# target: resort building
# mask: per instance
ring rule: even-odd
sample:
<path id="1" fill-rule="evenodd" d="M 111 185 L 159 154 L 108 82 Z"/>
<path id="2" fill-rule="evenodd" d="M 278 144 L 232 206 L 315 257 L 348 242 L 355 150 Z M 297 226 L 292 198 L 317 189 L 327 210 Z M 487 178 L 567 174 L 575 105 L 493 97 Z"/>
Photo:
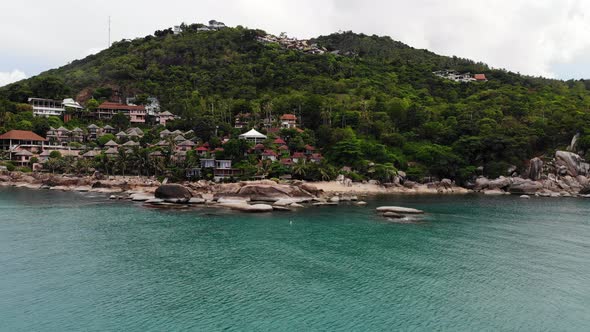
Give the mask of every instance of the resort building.
<path id="1" fill-rule="evenodd" d="M 111 119 L 116 113 L 121 113 L 129 117 L 131 123 L 145 123 L 146 121 L 147 112 L 144 106 L 138 106 L 128 105 L 110 102 L 104 102 L 98 107 L 94 113 L 94 116 L 99 119 Z"/>
<path id="2" fill-rule="evenodd" d="M 28 98 L 28 103 L 32 106 L 33 110 L 33 116 L 42 116 L 46 117 L 51 116 L 60 116 L 60 117 L 64 114 L 65 110 L 62 100 L 58 100 L 38 98 Z"/>
<path id="3" fill-rule="evenodd" d="M 4 134 L 0 135 L 0 150 L 13 150 L 17 148 L 25 148 L 36 147 L 42 147 L 47 140 L 31 131 L 15 130 L 11 130 Z"/>
<path id="4" fill-rule="evenodd" d="M 28 98 L 28 103 L 33 107 L 33 116 L 56 116 L 63 117 L 67 109 L 73 112 L 77 112 L 81 111 L 85 108 L 82 106 L 72 98 L 67 98 L 62 100 L 58 100 L 39 98 Z"/>
<path id="5" fill-rule="evenodd" d="M 176 117 L 171 113 L 167 111 L 166 111 L 164 112 L 163 112 L 155 114 L 156 123 L 165 126 L 168 121 L 172 121 L 175 120 Z"/>
<path id="6" fill-rule="evenodd" d="M 283 114 L 280 119 L 281 124 L 281 128 L 289 129 L 292 128 L 296 128 L 297 126 L 297 117 L 293 114 Z"/>
<path id="7" fill-rule="evenodd" d="M 218 181 L 222 179 L 234 177 L 239 175 L 240 174 L 240 170 L 238 169 L 232 168 L 232 161 L 230 160 L 215 160 L 214 179 L 216 181 Z"/>

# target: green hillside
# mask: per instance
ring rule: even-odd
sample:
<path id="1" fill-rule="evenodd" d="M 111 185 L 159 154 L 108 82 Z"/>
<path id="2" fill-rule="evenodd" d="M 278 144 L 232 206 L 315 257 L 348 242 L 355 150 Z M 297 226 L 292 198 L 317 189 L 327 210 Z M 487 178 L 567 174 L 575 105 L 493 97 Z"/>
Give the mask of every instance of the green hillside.
<path id="1" fill-rule="evenodd" d="M 461 181 L 469 179 L 481 165 L 488 176 L 504 175 L 511 164 L 523 169 L 531 157 L 552 153 L 557 148 L 565 148 L 576 133 L 583 134 L 578 146 L 583 152 L 590 147 L 590 82 L 550 80 L 523 76 L 502 70 L 493 70 L 484 64 L 454 57 L 440 56 L 426 50 L 415 49 L 388 37 L 370 36 L 348 32 L 319 37 L 311 41 L 329 50 L 325 54 L 317 55 L 259 42 L 256 37 L 266 35 L 263 31 L 239 27 L 207 32 L 197 32 L 198 25 L 189 25 L 177 36 L 170 30 L 159 31 L 153 36 L 115 43 L 108 49 L 29 79 L 0 88 L 0 133 L 12 129 L 38 129 L 47 127 L 46 120 L 32 119 L 24 103 L 29 96 L 49 98 L 77 97 L 84 103 L 92 97 L 101 100 L 138 95 L 158 97 L 163 109 L 183 117 L 171 125 L 169 129 L 194 130 L 203 141 L 211 140 L 216 131 L 219 136 L 234 136 L 242 131 L 233 128 L 234 116 L 240 113 L 253 113 L 251 126 L 257 126 L 267 114 L 295 113 L 300 116 L 305 133 L 290 138 L 301 144 L 312 144 L 322 149 L 330 167 L 351 166 L 358 178 L 387 178 L 387 172 L 393 167 L 406 171 L 411 178 L 418 180 L 425 176 L 448 177 Z M 442 69 L 486 74 L 488 82 L 458 83 L 436 77 L 432 72 Z"/>

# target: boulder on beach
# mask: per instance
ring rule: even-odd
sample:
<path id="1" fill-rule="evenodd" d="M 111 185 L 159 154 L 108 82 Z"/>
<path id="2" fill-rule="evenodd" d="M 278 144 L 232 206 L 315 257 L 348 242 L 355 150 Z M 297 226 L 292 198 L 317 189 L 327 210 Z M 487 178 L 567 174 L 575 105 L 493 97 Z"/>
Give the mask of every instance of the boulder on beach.
<path id="1" fill-rule="evenodd" d="M 403 207 L 395 206 L 382 206 L 375 209 L 379 212 L 385 213 L 386 212 L 392 212 L 402 214 L 422 214 L 425 212 L 424 211 L 416 209 Z"/>
<path id="2" fill-rule="evenodd" d="M 166 184 L 158 187 L 155 192 L 155 197 L 161 199 L 165 199 L 180 200 L 189 201 L 193 197 L 189 189 L 181 185 L 177 184 Z"/>
<path id="3" fill-rule="evenodd" d="M 531 159 L 529 163 L 529 167 L 527 171 L 527 177 L 532 180 L 535 181 L 540 180 L 542 175 L 543 169 L 543 162 L 540 158 L 536 157 L 532 159 Z"/>

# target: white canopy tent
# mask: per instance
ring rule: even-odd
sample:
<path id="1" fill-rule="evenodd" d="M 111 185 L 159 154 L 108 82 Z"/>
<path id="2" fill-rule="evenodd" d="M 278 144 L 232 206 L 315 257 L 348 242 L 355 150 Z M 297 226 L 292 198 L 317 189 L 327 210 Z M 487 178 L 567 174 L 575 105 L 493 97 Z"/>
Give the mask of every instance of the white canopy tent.
<path id="1" fill-rule="evenodd" d="M 243 134 L 239 135 L 240 140 L 241 139 L 245 139 L 256 144 L 257 143 L 266 139 L 268 137 L 267 136 L 262 134 L 254 129 L 251 129 L 251 130 Z"/>

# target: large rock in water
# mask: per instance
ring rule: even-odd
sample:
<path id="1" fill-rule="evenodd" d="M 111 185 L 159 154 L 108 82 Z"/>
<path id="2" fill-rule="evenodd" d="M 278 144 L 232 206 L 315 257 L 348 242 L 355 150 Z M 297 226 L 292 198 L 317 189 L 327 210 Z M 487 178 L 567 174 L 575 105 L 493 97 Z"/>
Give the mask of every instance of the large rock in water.
<path id="1" fill-rule="evenodd" d="M 536 157 L 532 159 L 531 159 L 527 174 L 528 178 L 534 181 L 540 180 L 542 175 L 543 166 L 543 162 L 540 158 Z"/>
<path id="2" fill-rule="evenodd" d="M 165 184 L 157 188 L 155 192 L 155 197 L 161 199 L 169 199 L 189 201 L 192 197 L 192 195 L 188 188 L 178 184 Z"/>
<path id="3" fill-rule="evenodd" d="M 383 206 L 376 208 L 377 213 L 378 212 L 383 212 L 381 213 L 392 212 L 402 214 L 422 214 L 425 212 L 417 209 L 403 207 L 393 206 Z"/>
<path id="4" fill-rule="evenodd" d="M 520 195 L 533 195 L 542 189 L 543 189 L 543 184 L 539 182 L 528 180 L 530 181 L 524 181 L 511 184 L 508 190 L 511 194 Z"/>
<path id="5" fill-rule="evenodd" d="M 583 158 L 576 154 L 571 152 L 563 151 L 556 151 L 555 158 L 555 162 L 557 166 L 564 166 L 567 170 L 567 174 L 571 176 L 576 177 L 579 175 L 587 175 L 590 169 L 590 164 L 586 163 Z"/>

